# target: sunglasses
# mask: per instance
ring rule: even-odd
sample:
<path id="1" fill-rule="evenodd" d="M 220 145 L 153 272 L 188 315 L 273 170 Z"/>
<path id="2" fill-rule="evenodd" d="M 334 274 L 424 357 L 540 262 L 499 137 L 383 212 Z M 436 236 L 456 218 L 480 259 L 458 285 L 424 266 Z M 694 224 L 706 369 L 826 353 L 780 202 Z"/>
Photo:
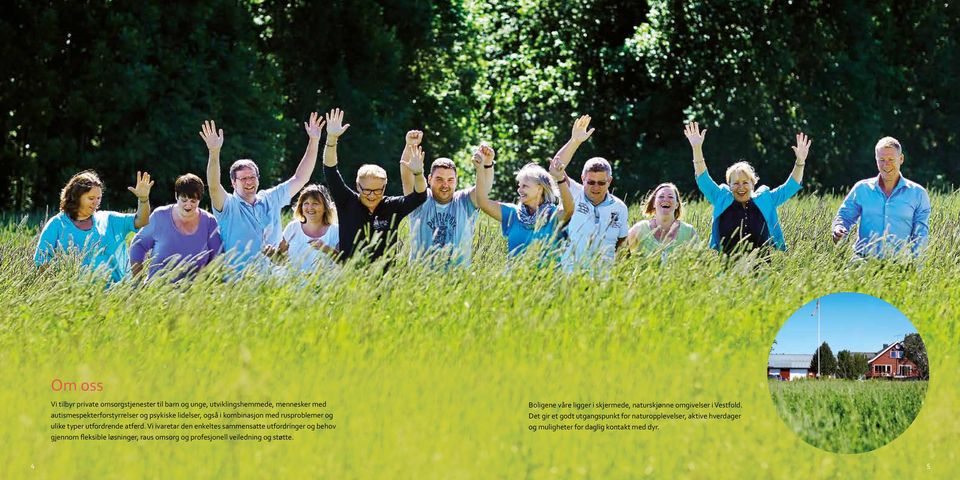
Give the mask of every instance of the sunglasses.
<path id="1" fill-rule="evenodd" d="M 587 180 L 585 183 L 588 185 L 592 186 L 596 185 L 599 186 L 603 186 L 607 185 L 608 181 L 601 181 Z"/>

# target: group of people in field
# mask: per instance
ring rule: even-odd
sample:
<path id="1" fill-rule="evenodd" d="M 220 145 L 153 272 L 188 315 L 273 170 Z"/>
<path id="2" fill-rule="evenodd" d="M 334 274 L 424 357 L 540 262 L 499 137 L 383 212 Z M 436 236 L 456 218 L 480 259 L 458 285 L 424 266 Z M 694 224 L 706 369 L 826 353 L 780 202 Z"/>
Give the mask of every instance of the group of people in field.
<path id="1" fill-rule="evenodd" d="M 99 210 L 104 185 L 93 171 L 74 174 L 60 193 L 60 212 L 46 222 L 35 249 L 34 262 L 42 267 L 62 253 L 81 254 L 83 265 L 107 271 L 114 282 L 130 274 L 151 277 L 165 269 L 176 268 L 177 278 L 190 274 L 226 252 L 225 263 L 238 270 L 257 265 L 285 265 L 286 271 L 303 272 L 327 268 L 359 255 L 375 261 L 396 246 L 401 220 L 409 218 L 411 260 L 437 262 L 448 267 L 470 265 L 477 219 L 480 211 L 499 222 L 509 256 L 517 256 L 536 243 L 545 262 L 556 263 L 566 272 L 603 272 L 613 265 L 619 249 L 666 254 L 699 238 L 695 228 L 683 220 L 683 199 L 674 183 L 657 184 L 642 206 L 645 218 L 629 226 L 627 205 L 608 191 L 614 179 L 610 162 L 600 156 L 586 160 L 578 182 L 565 172 L 579 147 L 593 135 L 589 115 L 575 120 L 569 140 L 560 148 L 546 169 L 531 162 L 516 172 L 518 202 L 502 202 L 489 198 L 494 181 L 495 151 L 489 144 L 480 144 L 471 155 L 477 185 L 458 189 L 458 165 L 449 158 L 436 158 L 426 172 L 421 130 L 408 131 L 400 161 L 403 196 L 386 196 L 387 172 L 375 164 L 362 164 L 351 187 L 338 170 L 337 145 L 350 126 L 343 123 L 344 113 L 336 108 L 321 118 L 315 111 L 303 125 L 309 139 L 305 153 L 291 178 L 268 189 L 261 189 L 258 165 L 249 159 L 237 160 L 228 168 L 232 194 L 221 185 L 220 153 L 225 133 L 212 121 L 203 122 L 200 134 L 208 150 L 206 182 L 190 172 L 177 178 L 174 187 L 176 203 L 150 210 L 149 195 L 153 183 L 149 174 L 138 172 L 135 185 L 127 188 L 139 199 L 136 214 Z M 777 208 L 799 192 L 811 142 L 804 133 L 797 134 L 792 173 L 780 187 L 758 186 L 759 178 L 751 165 L 743 160 L 728 167 L 721 185 L 708 172 L 702 150 L 707 130 L 692 122 L 683 129 L 692 149 L 696 185 L 713 208 L 709 247 L 723 253 L 787 248 Z M 926 189 L 900 174 L 904 158 L 899 141 L 887 136 L 876 143 L 875 154 L 879 175 L 859 181 L 842 202 L 831 227 L 834 241 L 839 241 L 859 222 L 854 250 L 858 256 L 885 257 L 905 249 L 918 255 L 928 241 L 930 202 Z M 315 168 L 324 126 L 326 131 L 322 154 L 324 185 L 308 184 Z M 292 222 L 281 225 L 281 211 L 295 199 Z M 199 207 L 208 188 L 212 213 Z M 128 248 L 125 240 L 130 232 L 136 233 Z"/>

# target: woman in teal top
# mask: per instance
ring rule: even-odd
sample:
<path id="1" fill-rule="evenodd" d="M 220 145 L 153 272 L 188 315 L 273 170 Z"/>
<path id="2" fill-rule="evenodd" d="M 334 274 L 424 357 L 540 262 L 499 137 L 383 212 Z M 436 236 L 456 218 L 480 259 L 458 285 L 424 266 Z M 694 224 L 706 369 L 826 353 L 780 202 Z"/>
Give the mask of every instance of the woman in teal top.
<path id="1" fill-rule="evenodd" d="M 551 163 L 549 172 L 536 164 L 530 163 L 524 166 L 517 174 L 519 200 L 517 204 L 503 203 L 489 199 L 488 188 L 477 188 L 477 202 L 480 209 L 500 223 L 503 236 L 507 239 L 509 256 L 515 256 L 523 252 L 532 243 L 538 241 L 555 241 L 560 230 L 573 214 L 573 201 L 566 175 L 559 160 L 555 158 Z M 493 150 L 484 145 L 476 152 L 474 161 L 479 164 L 492 165 Z M 478 168 L 478 172 L 493 177 L 490 169 Z M 561 206 L 558 207 L 556 190 L 559 190 Z"/>
<path id="2" fill-rule="evenodd" d="M 85 171 L 74 175 L 67 183 L 60 194 L 60 212 L 48 220 L 41 232 L 34 256 L 35 265 L 42 268 L 58 254 L 79 254 L 84 265 L 108 273 L 112 282 L 120 281 L 129 270 L 129 256 L 126 241 L 127 235 L 148 224 L 150 214 L 149 193 L 153 184 L 148 173 L 138 172 L 136 186 L 127 188 L 138 198 L 138 208 L 136 214 L 127 214 L 99 210 L 104 185 L 94 171 Z"/>
<path id="3" fill-rule="evenodd" d="M 649 253 L 661 250 L 666 254 L 678 246 L 698 239 L 698 235 L 693 226 L 680 220 L 683 209 L 681 197 L 677 188 L 673 183 L 662 183 L 655 188 L 646 199 L 644 214 L 652 218 L 639 221 L 629 231 L 627 241 L 631 251 L 637 251 Z"/>
<path id="4" fill-rule="evenodd" d="M 811 142 L 804 133 L 796 135 L 796 146 L 792 147 L 795 154 L 795 164 L 790 176 L 782 185 L 772 190 L 766 186 L 754 188 L 759 179 L 751 165 L 742 161 L 730 166 L 726 172 L 726 183 L 718 186 L 707 170 L 702 150 L 706 129 L 701 132 L 697 123 L 693 122 L 685 126 L 685 135 L 692 146 L 696 181 L 705 198 L 713 207 L 713 217 L 710 248 L 727 253 L 733 253 L 745 247 L 749 250 L 770 245 L 779 250 L 786 250 L 786 244 L 776 209 L 800 190 L 804 167 Z"/>

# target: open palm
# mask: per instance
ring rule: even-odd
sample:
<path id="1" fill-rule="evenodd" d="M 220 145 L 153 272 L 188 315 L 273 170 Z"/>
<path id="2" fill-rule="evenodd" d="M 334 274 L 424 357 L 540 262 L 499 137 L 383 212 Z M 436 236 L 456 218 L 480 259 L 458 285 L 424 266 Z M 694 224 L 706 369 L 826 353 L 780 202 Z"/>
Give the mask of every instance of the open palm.
<path id="1" fill-rule="evenodd" d="M 319 138 L 321 135 L 323 127 L 325 123 L 323 119 L 319 117 L 318 112 L 312 112 L 308 122 L 304 122 L 304 126 L 305 130 L 310 138 Z"/>
<path id="2" fill-rule="evenodd" d="M 705 127 L 701 133 L 701 131 L 697 122 L 690 122 L 685 127 L 684 133 L 693 148 L 694 147 L 699 146 L 703 144 L 705 136 L 707 130 Z"/>
<path id="3" fill-rule="evenodd" d="M 343 134 L 349 127 L 349 124 L 344 125 L 343 120 L 344 112 L 338 108 L 333 108 L 326 116 L 326 126 L 328 137 L 336 138 Z"/>
<path id="4" fill-rule="evenodd" d="M 150 191 L 154 183 L 151 179 L 149 173 L 137 171 L 137 180 L 135 186 L 126 188 L 130 191 L 135 194 L 138 199 L 145 200 L 149 198 Z"/>
<path id="5" fill-rule="evenodd" d="M 209 150 L 219 150 L 222 146 L 224 142 L 223 129 L 217 130 L 215 121 L 211 120 L 206 120 L 202 125 L 202 129 L 199 133 Z"/>
<path id="6" fill-rule="evenodd" d="M 596 130 L 593 128 L 588 129 L 591 118 L 589 115 L 585 115 L 578 118 L 575 122 L 572 129 L 571 139 L 579 143 L 586 141 L 592 134 Z"/>

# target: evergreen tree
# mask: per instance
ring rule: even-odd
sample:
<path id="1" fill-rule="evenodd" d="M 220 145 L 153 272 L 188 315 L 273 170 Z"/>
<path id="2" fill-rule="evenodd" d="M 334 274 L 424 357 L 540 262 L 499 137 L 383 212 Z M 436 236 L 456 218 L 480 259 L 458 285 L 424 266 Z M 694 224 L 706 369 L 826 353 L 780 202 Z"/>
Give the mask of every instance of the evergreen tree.
<path id="1" fill-rule="evenodd" d="M 924 343 L 920 335 L 916 333 L 912 333 L 905 336 L 903 343 L 905 352 L 904 357 L 916 364 L 921 378 L 927 380 L 929 379 L 929 363 Z"/>
<path id="2" fill-rule="evenodd" d="M 810 371 L 814 373 L 818 372 L 818 361 L 819 363 L 819 370 L 821 378 L 834 375 L 837 373 L 837 360 L 834 356 L 827 342 L 824 342 L 815 352 L 809 367 Z"/>
<path id="3" fill-rule="evenodd" d="M 838 378 L 851 379 L 856 379 L 866 374 L 868 369 L 868 365 L 866 356 L 860 353 L 853 353 L 848 350 L 842 350 L 837 355 L 837 374 Z"/>

